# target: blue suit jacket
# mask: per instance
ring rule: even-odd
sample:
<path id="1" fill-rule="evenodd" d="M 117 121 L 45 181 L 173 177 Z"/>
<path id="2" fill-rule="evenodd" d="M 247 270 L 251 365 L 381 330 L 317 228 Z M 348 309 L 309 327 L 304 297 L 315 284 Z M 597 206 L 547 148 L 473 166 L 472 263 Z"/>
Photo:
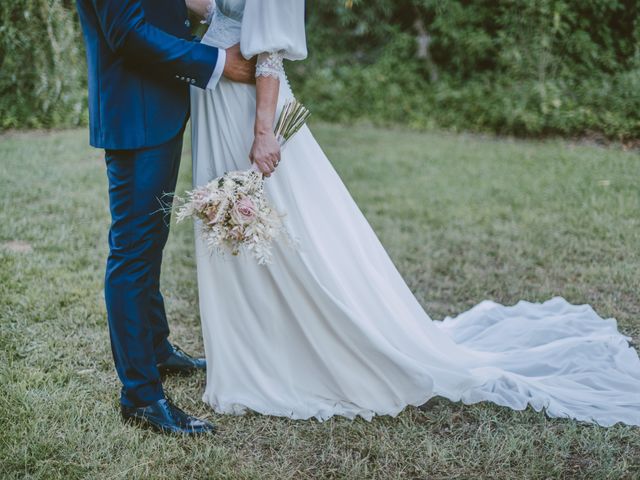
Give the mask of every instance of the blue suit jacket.
<path id="1" fill-rule="evenodd" d="M 90 139 L 92 146 L 108 149 L 134 149 L 159 145 L 173 138 L 185 124 L 189 111 L 189 84 L 205 88 L 214 70 L 218 56 L 218 49 L 192 41 L 184 0 L 76 0 L 85 41 L 88 65 Z"/>

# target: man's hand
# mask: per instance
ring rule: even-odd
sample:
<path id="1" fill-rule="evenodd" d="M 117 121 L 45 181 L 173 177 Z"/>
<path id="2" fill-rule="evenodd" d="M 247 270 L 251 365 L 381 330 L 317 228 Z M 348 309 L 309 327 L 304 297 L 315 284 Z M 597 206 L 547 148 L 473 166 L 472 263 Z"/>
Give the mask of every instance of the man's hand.
<path id="1" fill-rule="evenodd" d="M 255 84 L 255 73 L 256 59 L 255 57 L 247 61 L 242 55 L 240 51 L 240 45 L 236 44 L 226 50 L 226 59 L 223 74 L 225 77 L 232 81 L 242 83 L 251 84 Z"/>
<path id="2" fill-rule="evenodd" d="M 279 163 L 281 156 L 280 146 L 273 132 L 270 131 L 262 133 L 257 133 L 255 136 L 253 145 L 249 156 L 251 160 L 266 177 L 269 177 Z"/>

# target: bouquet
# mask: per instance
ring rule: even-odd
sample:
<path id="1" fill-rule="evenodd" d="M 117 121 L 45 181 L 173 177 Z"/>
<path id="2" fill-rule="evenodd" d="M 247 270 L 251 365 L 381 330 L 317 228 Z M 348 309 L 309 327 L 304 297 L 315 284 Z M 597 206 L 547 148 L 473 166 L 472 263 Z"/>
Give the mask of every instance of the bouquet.
<path id="1" fill-rule="evenodd" d="M 187 219 L 196 219 L 201 221 L 200 234 L 211 252 L 222 254 L 229 252 L 235 256 L 243 249 L 250 253 L 260 265 L 272 262 L 272 245 L 277 238 L 283 237 L 291 241 L 282 221 L 282 217 L 270 204 L 264 194 L 264 177 L 258 170 L 252 168 L 248 170 L 228 172 L 205 185 L 187 192 L 185 200 L 178 197 L 177 222 Z M 304 105 L 295 100 L 290 100 L 283 108 L 274 128 L 275 135 L 282 148 L 291 137 L 304 125 L 310 114 Z"/>

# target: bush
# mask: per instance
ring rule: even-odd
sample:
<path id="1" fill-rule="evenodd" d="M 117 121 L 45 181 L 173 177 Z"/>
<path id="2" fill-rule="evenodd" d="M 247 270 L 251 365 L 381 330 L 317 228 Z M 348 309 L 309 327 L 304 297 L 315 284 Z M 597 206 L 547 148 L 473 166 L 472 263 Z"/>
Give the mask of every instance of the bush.
<path id="1" fill-rule="evenodd" d="M 308 24 L 311 57 L 304 67 L 292 69 L 293 81 L 304 99 L 322 116 L 334 120 L 370 119 L 378 123 L 404 121 L 419 127 L 438 126 L 457 129 L 487 131 L 520 135 L 582 135 L 594 132 L 621 139 L 640 138 L 640 48 L 640 4 L 634 0 L 362 0 L 349 9 L 342 3 L 314 2 Z M 428 57 L 417 55 L 417 39 L 429 41 Z"/>
<path id="2" fill-rule="evenodd" d="M 12 0 L 0 2 L 0 129 L 13 128 L 33 128 L 71 126 L 86 123 L 86 69 L 81 39 L 73 5 L 61 0 Z"/>
<path id="3" fill-rule="evenodd" d="M 307 1 L 309 60 L 290 64 L 287 68 L 298 96 L 314 110 L 314 116 L 333 121 L 369 120 L 378 123 L 403 123 L 420 128 L 439 127 L 529 136 L 601 134 L 623 140 L 640 139 L 640 2 L 632 0 L 352 0 Z M 0 129 L 78 125 L 86 122 L 86 85 L 84 55 L 74 8 L 69 0 L 14 0 L 0 3 Z"/>

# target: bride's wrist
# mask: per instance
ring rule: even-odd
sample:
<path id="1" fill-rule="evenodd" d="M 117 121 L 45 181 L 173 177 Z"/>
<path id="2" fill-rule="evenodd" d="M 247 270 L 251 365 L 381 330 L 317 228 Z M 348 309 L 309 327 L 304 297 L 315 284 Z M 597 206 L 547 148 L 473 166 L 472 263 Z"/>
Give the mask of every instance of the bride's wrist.
<path id="1" fill-rule="evenodd" d="M 256 123 L 254 127 L 254 135 L 257 136 L 262 136 L 266 135 L 273 134 L 273 127 L 266 123 L 262 123 L 260 124 Z"/>

